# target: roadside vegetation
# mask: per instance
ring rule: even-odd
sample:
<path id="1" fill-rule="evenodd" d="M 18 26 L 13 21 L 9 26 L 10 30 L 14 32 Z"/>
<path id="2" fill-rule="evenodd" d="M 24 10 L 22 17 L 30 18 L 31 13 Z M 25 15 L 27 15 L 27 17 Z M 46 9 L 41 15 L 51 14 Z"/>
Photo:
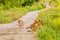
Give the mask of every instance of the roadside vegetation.
<path id="1" fill-rule="evenodd" d="M 41 20 L 45 23 L 44 24 L 39 26 L 40 27 L 37 31 L 35 36 L 36 38 L 36 40 L 60 40 L 60 1 L 59 0 L 55 0 L 55 3 L 53 0 L 52 2 L 48 1 L 50 2 L 50 6 L 53 7 L 54 7 L 55 4 L 57 6 L 54 8 L 50 8 L 47 10 L 40 12 L 37 17 L 36 20 Z"/>
<path id="2" fill-rule="evenodd" d="M 44 23 L 44 25 L 41 25 L 39 29 L 38 28 L 36 36 L 37 40 L 60 40 L 60 10 L 59 9 L 55 9 L 51 8 L 49 9 L 39 13 L 39 16 L 38 14 L 37 20 L 42 20 Z"/>
<path id="3" fill-rule="evenodd" d="M 27 13 L 27 10 L 23 8 L 11 8 L 13 9 L 5 10 L 1 10 L 0 13 L 0 23 L 8 23 L 13 21 L 21 17 Z"/>

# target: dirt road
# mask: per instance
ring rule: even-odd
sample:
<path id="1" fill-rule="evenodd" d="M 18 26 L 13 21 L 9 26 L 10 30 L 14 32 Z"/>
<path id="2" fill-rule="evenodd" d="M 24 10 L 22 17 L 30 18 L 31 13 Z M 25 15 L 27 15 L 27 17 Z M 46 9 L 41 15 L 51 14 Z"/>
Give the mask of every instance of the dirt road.
<path id="1" fill-rule="evenodd" d="M 17 19 L 17 20 L 12 22 L 13 23 L 4 24 L 0 24 L 0 40 L 34 40 L 34 36 L 33 38 L 34 34 L 34 32 L 27 32 L 26 27 L 27 27 L 32 24 L 40 11 L 43 11 L 47 9 L 42 9 L 44 10 L 33 11 L 28 13 L 24 16 L 21 18 Z M 18 20 L 20 20 L 20 19 L 23 20 L 24 24 L 24 28 L 22 29 L 19 28 L 18 24 Z"/>

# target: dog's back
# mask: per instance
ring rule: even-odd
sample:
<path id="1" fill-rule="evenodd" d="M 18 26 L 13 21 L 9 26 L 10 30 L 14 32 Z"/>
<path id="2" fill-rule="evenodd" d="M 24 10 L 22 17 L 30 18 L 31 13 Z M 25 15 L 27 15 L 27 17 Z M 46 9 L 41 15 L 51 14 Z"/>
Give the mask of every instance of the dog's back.
<path id="1" fill-rule="evenodd" d="M 39 20 L 35 20 L 34 24 L 33 22 L 29 27 L 26 28 L 28 29 L 32 29 L 32 31 L 37 31 L 35 30 L 39 29 L 39 26 L 44 24 L 43 21 Z"/>

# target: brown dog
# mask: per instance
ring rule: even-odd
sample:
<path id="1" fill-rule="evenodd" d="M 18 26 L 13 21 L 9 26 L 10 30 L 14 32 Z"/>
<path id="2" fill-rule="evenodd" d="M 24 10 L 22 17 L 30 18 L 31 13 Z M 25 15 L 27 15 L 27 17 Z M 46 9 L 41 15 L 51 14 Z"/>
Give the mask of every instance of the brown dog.
<path id="1" fill-rule="evenodd" d="M 20 28 L 23 28 L 24 25 L 23 20 L 19 20 L 18 23 Z"/>
<path id="2" fill-rule="evenodd" d="M 44 24 L 42 20 L 35 20 L 34 23 L 33 23 L 28 27 L 26 28 L 28 29 L 32 29 L 32 31 L 37 31 L 35 30 L 39 29 L 39 26 Z"/>

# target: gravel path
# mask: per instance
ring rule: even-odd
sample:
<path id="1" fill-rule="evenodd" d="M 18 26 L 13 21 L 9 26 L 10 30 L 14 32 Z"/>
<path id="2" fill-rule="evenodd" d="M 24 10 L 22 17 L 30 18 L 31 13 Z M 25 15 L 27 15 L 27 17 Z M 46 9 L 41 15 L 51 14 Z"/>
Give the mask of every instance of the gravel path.
<path id="1" fill-rule="evenodd" d="M 45 9 L 42 10 L 34 11 L 28 13 L 24 16 L 21 18 L 20 18 L 17 20 L 12 22 L 13 23 L 4 24 L 0 24 L 0 40 L 34 40 L 33 36 L 34 34 L 34 32 L 27 32 L 26 27 L 27 27 L 32 23 L 33 23 L 39 12 L 42 11 L 47 10 Z M 23 29 L 19 29 L 18 22 L 19 19 L 20 21 L 20 19 L 23 20 L 24 24 L 24 28 Z"/>

